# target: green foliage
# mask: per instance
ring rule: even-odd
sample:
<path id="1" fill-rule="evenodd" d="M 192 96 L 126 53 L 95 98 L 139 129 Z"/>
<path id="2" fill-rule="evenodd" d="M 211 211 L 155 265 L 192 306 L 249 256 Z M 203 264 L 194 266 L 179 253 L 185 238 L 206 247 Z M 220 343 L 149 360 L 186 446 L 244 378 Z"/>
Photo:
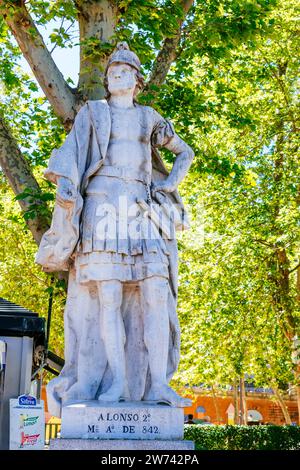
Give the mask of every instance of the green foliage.
<path id="1" fill-rule="evenodd" d="M 39 266 L 35 264 L 34 259 L 36 251 L 36 245 L 25 223 L 18 205 L 14 200 L 12 192 L 4 181 L 0 179 L 0 296 L 36 312 L 40 315 L 46 318 L 47 314 L 49 297 L 49 289 L 53 287 L 50 276 L 42 272 Z M 63 285 L 60 281 L 54 281 L 54 289 L 53 315 L 50 339 L 50 349 L 60 356 L 63 356 L 63 311 L 65 299 L 65 293 Z"/>
<path id="2" fill-rule="evenodd" d="M 185 21 L 176 59 L 164 84 L 139 100 L 146 103 L 155 98 L 154 107 L 174 122 L 177 131 L 195 150 L 195 160 L 187 178 L 179 189 L 190 209 L 192 230 L 179 236 L 180 260 L 179 295 L 178 308 L 182 331 L 182 357 L 176 384 L 227 386 L 246 373 L 254 375 L 256 384 L 264 387 L 274 383 L 281 390 L 298 383 L 291 357 L 291 338 L 300 332 L 300 316 L 296 266 L 299 262 L 300 233 L 299 194 L 299 121 L 299 6 L 296 0 L 197 0 Z M 19 68 L 20 52 L 0 18 L 0 110 L 7 120 L 44 192 L 34 195 L 28 187 L 20 197 L 30 198 L 32 205 L 26 216 L 33 217 L 41 207 L 34 201 L 44 199 L 53 204 L 53 187 L 43 180 L 42 172 L 54 147 L 59 147 L 66 134 L 34 80 Z M 34 264 L 35 248 L 11 193 L 3 182 L 1 202 L 5 208 L 0 217 L 2 232 L 0 239 L 1 261 L 1 295 L 45 314 L 50 280 Z M 119 0 L 120 16 L 113 41 L 126 40 L 140 57 L 146 77 L 150 74 L 155 57 L 165 38 L 175 35 L 182 13 L 180 0 Z M 65 24 L 76 24 L 76 2 L 61 0 L 55 2 L 32 0 L 27 3 L 39 26 L 50 28 L 50 41 L 59 48 L 74 46 L 78 41 Z M 111 51 L 111 45 L 90 37 L 83 45 L 85 58 L 95 64 Z M 63 297 L 58 286 L 52 344 L 56 352 L 62 353 L 62 319 Z M 210 427 L 206 433 L 213 433 L 236 432 L 231 428 Z M 271 428 L 249 428 L 251 433 L 272 433 Z M 43 282 L 33 282 L 32 273 L 41 278 Z M 166 161 L 170 164 L 173 157 L 166 153 Z M 299 428 L 288 428 L 291 434 Z M 19 272 L 25 273 L 27 277 L 20 278 Z M 17 248 L 22 241 L 24 251 Z"/>
<path id="3" fill-rule="evenodd" d="M 192 230 L 181 237 L 180 266 L 179 309 L 182 328 L 182 360 L 177 380 L 183 384 L 231 384 L 239 375 L 254 374 L 257 386 L 269 386 L 275 380 L 280 389 L 287 389 L 288 384 L 297 384 L 297 378 L 291 358 L 291 338 L 299 333 L 300 317 L 295 269 L 299 255 L 299 168 L 297 155 L 299 148 L 299 84 L 298 79 L 299 61 L 295 62 L 299 45 L 295 18 L 299 9 L 295 1 L 279 3 L 265 20 L 272 25 L 263 33 L 233 48 L 228 48 L 223 56 L 213 54 L 195 58 L 187 77 L 179 78 L 178 68 L 182 65 L 177 63 L 161 94 L 163 111 L 168 114 L 178 123 L 184 137 L 189 139 L 196 151 L 195 163 L 188 179 L 181 189 L 186 201 L 191 204 Z M 173 86 L 173 100 L 166 95 Z"/>
<path id="4" fill-rule="evenodd" d="M 186 425 L 184 431 L 184 438 L 195 442 L 196 450 L 300 450 L 300 426 L 263 426 L 222 426 Z"/>
<path id="5" fill-rule="evenodd" d="M 60 19 L 72 21 L 76 18 L 76 10 L 75 2 L 71 0 L 60 0 L 52 1 L 36 0 L 32 0 L 26 3 L 29 10 L 34 16 L 38 25 L 46 25 L 52 20 L 56 19 Z M 56 31 L 63 36 L 66 34 L 64 28 L 61 28 Z"/>
<path id="6" fill-rule="evenodd" d="M 18 48 L 14 45 L 5 25 L 0 20 L 0 114 L 10 123 L 12 132 L 20 144 L 22 151 L 27 158 L 33 169 L 38 175 L 41 171 L 41 166 L 45 167 L 52 151 L 55 147 L 59 146 L 65 136 L 65 133 L 60 122 L 51 109 L 45 97 L 40 95 L 38 85 L 28 74 L 23 72 L 18 63 L 20 55 Z"/>

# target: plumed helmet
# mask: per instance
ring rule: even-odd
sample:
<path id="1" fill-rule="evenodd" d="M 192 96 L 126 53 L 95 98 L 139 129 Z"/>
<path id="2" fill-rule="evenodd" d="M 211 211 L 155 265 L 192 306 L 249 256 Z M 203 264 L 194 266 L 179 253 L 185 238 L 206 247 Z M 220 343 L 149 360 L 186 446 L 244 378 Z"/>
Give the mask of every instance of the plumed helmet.
<path id="1" fill-rule="evenodd" d="M 139 59 L 137 55 L 132 51 L 130 51 L 128 44 L 125 42 L 119 42 L 116 47 L 115 51 L 110 55 L 106 69 L 105 74 L 106 75 L 108 69 L 111 64 L 116 63 L 124 63 L 129 65 L 133 67 L 138 71 L 140 71 L 141 64 Z"/>

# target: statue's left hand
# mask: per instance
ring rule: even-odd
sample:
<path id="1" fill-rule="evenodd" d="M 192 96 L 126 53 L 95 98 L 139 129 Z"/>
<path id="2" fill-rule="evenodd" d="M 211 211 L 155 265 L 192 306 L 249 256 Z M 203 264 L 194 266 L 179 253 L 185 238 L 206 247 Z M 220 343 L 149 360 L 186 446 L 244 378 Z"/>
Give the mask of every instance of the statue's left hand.
<path id="1" fill-rule="evenodd" d="M 166 180 L 157 182 L 152 184 L 151 189 L 152 197 L 155 197 L 155 193 L 161 191 L 165 193 L 170 193 L 174 191 L 175 191 L 176 187 L 168 181 L 168 179 L 166 179 Z"/>

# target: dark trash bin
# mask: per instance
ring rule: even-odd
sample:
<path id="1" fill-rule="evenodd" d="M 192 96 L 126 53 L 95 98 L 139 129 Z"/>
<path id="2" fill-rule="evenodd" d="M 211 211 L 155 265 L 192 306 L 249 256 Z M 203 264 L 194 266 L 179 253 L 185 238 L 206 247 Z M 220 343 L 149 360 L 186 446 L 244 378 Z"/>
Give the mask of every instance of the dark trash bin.
<path id="1" fill-rule="evenodd" d="M 32 374 L 39 366 L 38 362 L 43 360 L 42 358 L 45 345 L 45 319 L 38 316 L 38 314 L 25 309 L 0 297 L 0 347 L 1 351 L 0 366 L 0 449 L 9 449 L 9 399 L 18 397 L 20 395 L 30 393 Z"/>

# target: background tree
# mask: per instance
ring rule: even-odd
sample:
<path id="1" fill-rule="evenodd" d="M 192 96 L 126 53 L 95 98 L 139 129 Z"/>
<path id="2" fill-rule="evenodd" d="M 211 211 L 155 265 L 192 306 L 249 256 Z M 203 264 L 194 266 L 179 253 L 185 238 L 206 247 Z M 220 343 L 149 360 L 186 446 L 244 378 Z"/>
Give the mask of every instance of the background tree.
<path id="1" fill-rule="evenodd" d="M 195 144 L 203 156 L 203 167 L 207 169 L 207 176 L 201 182 L 191 179 L 187 192 L 193 205 L 198 198 L 204 210 L 204 241 L 200 246 L 183 238 L 183 243 L 191 248 L 181 251 L 185 261 L 182 265 L 183 276 L 192 295 L 180 305 L 194 319 L 184 325 L 186 334 L 191 336 L 188 347 L 200 340 L 202 344 L 189 350 L 189 362 L 197 364 L 200 380 L 205 382 L 206 369 L 203 365 L 203 350 L 213 358 L 219 375 L 222 368 L 220 361 L 228 357 L 233 368 L 223 363 L 223 370 L 232 371 L 231 383 L 236 375 L 255 372 L 256 382 L 261 386 L 273 386 L 279 400 L 280 390 L 287 390 L 289 383 L 297 388 L 299 408 L 299 364 L 293 364 L 291 356 L 294 348 L 295 338 L 299 333 L 299 260 L 299 167 L 298 160 L 299 138 L 299 72 L 297 22 L 298 6 L 295 2 L 281 3 L 268 15 L 270 28 L 263 33 L 236 47 L 214 61 L 205 58 L 191 73 L 193 82 L 201 86 L 193 88 L 194 98 L 189 101 L 196 104 L 191 113 L 196 121 L 203 123 L 204 135 Z M 201 118 L 196 115 L 199 103 L 203 103 Z"/>
<path id="2" fill-rule="evenodd" d="M 86 100 L 103 98 L 103 72 L 108 57 L 118 40 L 126 40 L 142 59 L 147 84 L 139 102 L 151 105 L 173 120 L 178 131 L 196 151 L 196 158 L 188 178 L 181 187 L 185 202 L 189 203 L 193 222 L 191 231 L 180 238 L 181 271 L 180 276 L 179 311 L 182 328 L 182 360 L 176 383 L 205 384 L 215 388 L 233 384 L 246 373 L 254 374 L 258 386 L 272 386 L 280 394 L 291 384 L 297 388 L 300 410 L 299 367 L 290 360 L 294 339 L 299 332 L 300 269 L 299 264 L 299 169 L 298 159 L 299 139 L 299 30 L 297 22 L 299 7 L 295 0 L 222 1 L 142 0 L 108 1 L 104 0 L 12 1 L 0 0 L 0 69 L 1 97 L 0 133 L 1 199 L 4 209 L 1 215 L 2 233 L 0 243 L 2 253 L 1 294 L 40 312 L 46 313 L 46 297 L 51 281 L 32 263 L 35 246 L 29 235 L 38 243 L 49 222 L 54 188 L 41 177 L 53 147 L 58 147 L 70 128 L 76 114 Z M 79 43 L 80 67 L 77 85 L 65 79 L 53 59 L 53 50 L 62 48 L 66 52 Z M 60 325 L 52 341 L 56 352 L 62 353 L 61 321 L 57 317 L 54 325 Z M 22 266 L 30 280 L 34 274 L 41 280 L 36 282 L 19 281 L 17 266 Z M 30 78 L 18 66 L 22 54 L 28 62 L 34 75 Z M 56 311 L 62 310 L 63 295 L 57 288 Z M 12 196 L 13 190 L 26 219 L 21 217 Z M 172 157 L 165 151 L 164 156 L 168 163 Z M 17 232 L 20 241 L 8 236 Z"/>

